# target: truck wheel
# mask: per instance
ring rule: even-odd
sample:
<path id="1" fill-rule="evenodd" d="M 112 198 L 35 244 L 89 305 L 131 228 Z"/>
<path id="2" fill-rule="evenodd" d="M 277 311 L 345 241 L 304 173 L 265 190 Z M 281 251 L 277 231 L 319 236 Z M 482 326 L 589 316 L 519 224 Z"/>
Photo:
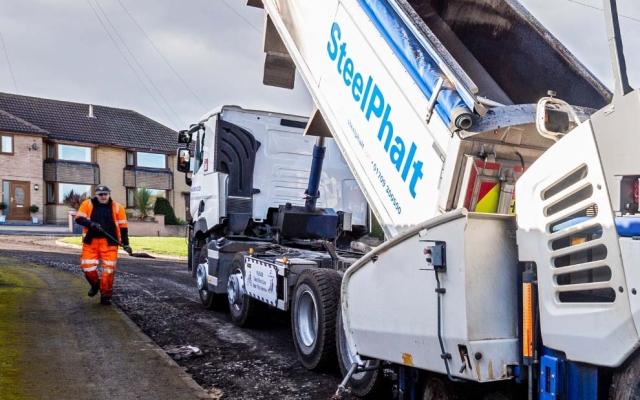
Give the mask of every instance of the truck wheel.
<path id="1" fill-rule="evenodd" d="M 342 318 L 341 306 L 338 304 L 338 314 L 336 324 L 337 352 L 338 362 L 342 376 L 346 375 L 350 369 L 354 362 L 367 367 L 378 367 L 377 369 L 353 374 L 347 385 L 353 394 L 361 398 L 384 398 L 385 394 L 383 393 L 384 387 L 383 374 L 378 360 L 369 360 L 364 362 L 350 345 L 347 338 Z"/>
<path id="2" fill-rule="evenodd" d="M 610 388 L 609 399 L 612 400 L 631 400 L 640 399 L 640 353 L 637 352 L 613 374 L 612 381 Z"/>
<path id="3" fill-rule="evenodd" d="M 335 362 L 336 357 L 335 336 L 336 317 L 339 304 L 339 293 L 341 277 L 336 271 L 324 269 L 310 269 L 303 272 L 298 278 L 293 297 L 291 310 L 293 341 L 300 361 L 304 367 L 310 370 L 327 366 Z"/>
<path id="4" fill-rule="evenodd" d="M 237 254 L 232 261 L 232 270 L 227 283 L 227 298 L 232 322 L 236 325 L 242 327 L 254 326 L 258 321 L 258 314 L 260 307 L 260 303 L 249 296 L 245 293 L 244 282 L 244 256 L 241 254 Z"/>
<path id="5" fill-rule="evenodd" d="M 224 296 L 219 294 L 214 293 L 208 290 L 207 273 L 206 265 L 208 261 L 208 249 L 205 245 L 200 251 L 197 259 L 198 263 L 194 269 L 196 279 L 196 283 L 200 299 L 205 308 L 210 309 L 221 310 L 226 303 L 224 300 Z"/>

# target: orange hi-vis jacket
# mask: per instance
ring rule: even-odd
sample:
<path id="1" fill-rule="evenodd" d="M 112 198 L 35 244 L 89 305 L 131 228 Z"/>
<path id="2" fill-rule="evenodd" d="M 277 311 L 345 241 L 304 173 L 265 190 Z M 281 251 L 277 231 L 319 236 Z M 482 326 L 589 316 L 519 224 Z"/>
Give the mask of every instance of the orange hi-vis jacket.
<path id="1" fill-rule="evenodd" d="M 113 220 L 115 224 L 115 228 L 116 238 L 118 241 L 122 241 L 121 232 L 121 228 L 128 228 L 128 227 L 125 209 L 123 206 L 112 200 L 112 212 Z M 93 204 L 91 199 L 87 199 L 82 202 L 77 212 L 76 218 L 82 217 L 90 219 L 92 214 L 93 208 Z M 89 227 L 83 227 L 83 242 L 89 230 Z"/>

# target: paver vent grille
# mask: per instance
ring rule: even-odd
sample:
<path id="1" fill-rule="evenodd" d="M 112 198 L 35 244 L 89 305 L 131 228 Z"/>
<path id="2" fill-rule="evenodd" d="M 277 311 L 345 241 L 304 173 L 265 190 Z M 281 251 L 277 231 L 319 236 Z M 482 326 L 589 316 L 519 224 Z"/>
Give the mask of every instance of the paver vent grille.
<path id="1" fill-rule="evenodd" d="M 594 186 L 590 180 L 589 168 L 584 164 L 547 186 L 541 193 L 543 212 L 546 222 L 552 277 L 558 301 L 565 303 L 614 302 L 617 294 L 611 284 L 612 272 L 607 262 L 608 250 L 603 235 L 603 221 L 598 212 L 599 208 L 594 193 Z"/>

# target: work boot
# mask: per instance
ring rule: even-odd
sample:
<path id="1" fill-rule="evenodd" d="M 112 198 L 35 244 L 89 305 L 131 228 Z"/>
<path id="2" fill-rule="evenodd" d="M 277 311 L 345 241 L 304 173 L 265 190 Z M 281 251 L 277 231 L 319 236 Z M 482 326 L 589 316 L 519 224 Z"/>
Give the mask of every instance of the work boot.
<path id="1" fill-rule="evenodd" d="M 105 296 L 101 297 L 100 303 L 103 305 L 111 305 L 111 298 L 109 297 L 103 297 Z"/>
<path id="2" fill-rule="evenodd" d="M 99 282 L 96 283 L 91 285 L 91 287 L 88 292 L 88 296 L 91 297 L 93 297 L 99 292 L 100 286 Z"/>

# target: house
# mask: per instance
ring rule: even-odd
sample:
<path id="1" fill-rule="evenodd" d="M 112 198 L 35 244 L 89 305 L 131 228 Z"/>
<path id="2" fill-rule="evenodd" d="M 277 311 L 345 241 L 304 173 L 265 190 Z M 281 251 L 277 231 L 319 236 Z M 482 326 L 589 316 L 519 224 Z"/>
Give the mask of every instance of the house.
<path id="1" fill-rule="evenodd" d="M 64 204 L 65 197 L 72 191 L 91 195 L 96 185 L 103 184 L 111 188 L 114 199 L 133 210 L 135 192 L 143 187 L 152 191 L 153 197 L 161 196 L 168 199 L 179 218 L 186 219 L 189 191 L 183 174 L 175 172 L 175 151 L 177 147 L 177 132 L 132 110 L 4 93 L 0 93 L 0 200 L 9 207 L 3 212 L 9 222 L 31 220 L 30 205 L 36 205 L 40 209 L 33 216 L 47 223 L 62 224 L 67 222 L 69 207 Z"/>

